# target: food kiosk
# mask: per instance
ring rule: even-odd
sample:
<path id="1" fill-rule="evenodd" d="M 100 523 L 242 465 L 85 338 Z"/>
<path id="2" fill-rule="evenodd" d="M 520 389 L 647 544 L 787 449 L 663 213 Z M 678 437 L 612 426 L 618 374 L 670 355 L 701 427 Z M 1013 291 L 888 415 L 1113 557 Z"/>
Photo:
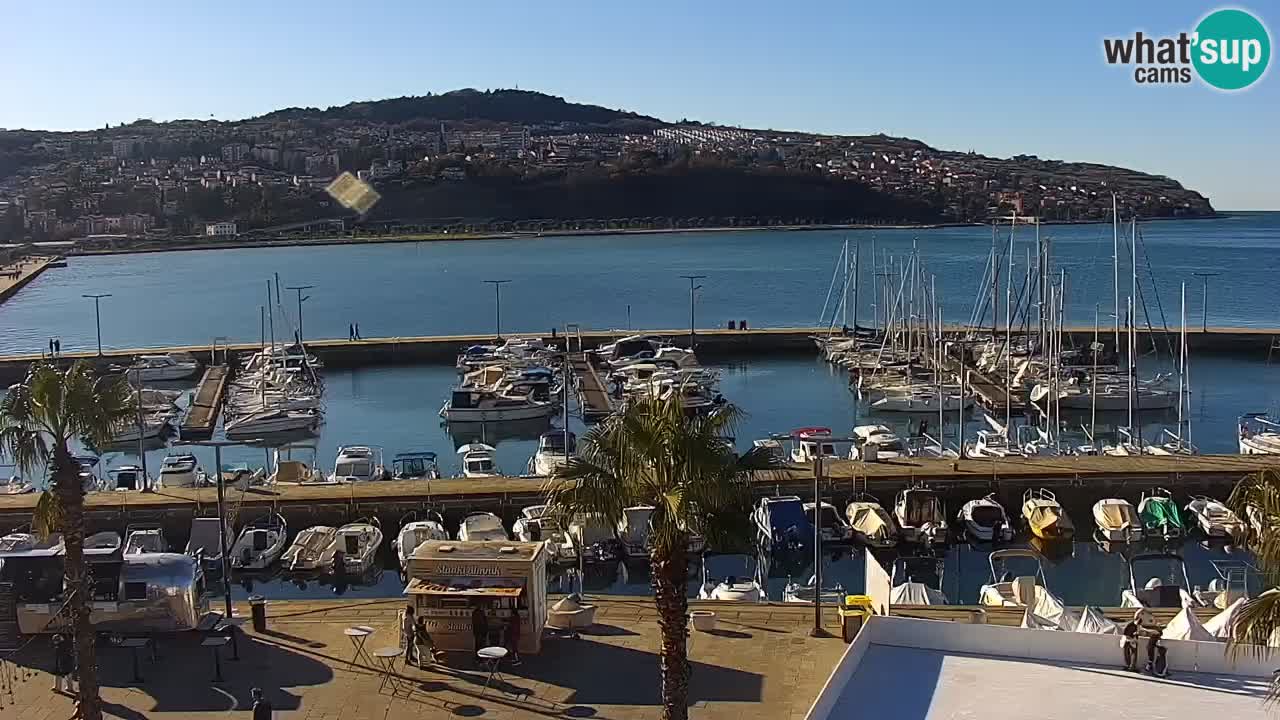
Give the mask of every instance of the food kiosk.
<path id="1" fill-rule="evenodd" d="M 547 613 L 546 558 L 544 542 L 468 541 L 427 541 L 416 547 L 408 563 L 408 584 L 405 590 L 418 618 L 423 618 L 437 650 L 474 651 L 476 643 L 472 630 L 472 619 L 475 608 L 480 607 L 487 617 L 490 638 L 485 644 L 506 646 L 508 623 L 519 622 L 518 649 L 521 654 L 539 653 Z"/>

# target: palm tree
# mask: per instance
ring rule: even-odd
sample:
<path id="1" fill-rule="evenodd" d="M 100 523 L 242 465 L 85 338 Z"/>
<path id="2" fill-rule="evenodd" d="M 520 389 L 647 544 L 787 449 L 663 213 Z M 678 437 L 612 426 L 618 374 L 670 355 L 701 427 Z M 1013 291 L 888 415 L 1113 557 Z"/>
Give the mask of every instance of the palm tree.
<path id="1" fill-rule="evenodd" d="M 662 639 L 660 655 L 664 720 L 684 720 L 688 714 L 687 702 L 690 671 L 686 650 L 688 555 L 687 550 L 692 535 L 702 535 L 709 547 L 728 548 L 741 543 L 748 533 L 751 498 L 750 483 L 753 471 L 775 468 L 770 454 L 758 448 L 738 457 L 727 440 L 741 414 L 734 406 L 726 406 L 713 416 L 688 417 L 676 393 L 667 400 L 646 397 L 629 402 L 625 410 L 592 429 L 579 445 L 579 453 L 546 482 L 548 501 L 567 517 L 582 515 L 616 527 L 626 507 L 645 505 L 655 508 L 650 516 L 649 553 L 652 583 Z"/>
<path id="2" fill-rule="evenodd" d="M 100 448 L 110 442 L 114 431 L 127 424 L 134 413 L 133 397 L 123 377 L 99 377 L 87 361 L 78 361 L 66 372 L 47 362 L 33 364 L 24 383 L 12 386 L 0 406 L 0 446 L 23 472 L 29 475 L 47 467 L 53 488 L 44 492 L 38 502 L 32 527 L 42 535 L 61 531 L 65 545 L 66 600 L 64 610 L 72 626 L 79 670 L 79 716 L 85 720 L 101 720 L 101 710 L 96 672 L 94 639 L 89 614 L 89 579 L 84 562 L 84 504 L 80 468 L 68 445 L 78 438 Z"/>
<path id="3" fill-rule="evenodd" d="M 1262 586 L 1268 588 L 1280 587 L 1280 469 L 1270 468 L 1246 476 L 1235 486 L 1228 505 L 1246 524 L 1245 547 L 1254 554 L 1255 563 L 1262 576 Z M 1232 624 L 1229 651 L 1234 653 L 1266 654 L 1280 635 L 1280 592 L 1268 591 L 1246 602 Z M 1280 674 L 1273 677 L 1268 695 L 1271 700 L 1280 700 Z"/>

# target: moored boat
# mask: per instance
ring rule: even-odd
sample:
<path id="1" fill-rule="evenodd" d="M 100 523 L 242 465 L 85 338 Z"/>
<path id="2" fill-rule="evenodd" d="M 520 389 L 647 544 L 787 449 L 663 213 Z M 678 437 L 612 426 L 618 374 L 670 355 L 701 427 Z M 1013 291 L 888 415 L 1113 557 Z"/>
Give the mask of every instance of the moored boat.
<path id="1" fill-rule="evenodd" d="M 1052 492 L 1044 488 L 1031 488 L 1024 493 L 1022 509 L 1022 517 L 1031 533 L 1042 540 L 1049 541 L 1070 540 L 1074 535 L 1074 525 L 1064 509 Z"/>

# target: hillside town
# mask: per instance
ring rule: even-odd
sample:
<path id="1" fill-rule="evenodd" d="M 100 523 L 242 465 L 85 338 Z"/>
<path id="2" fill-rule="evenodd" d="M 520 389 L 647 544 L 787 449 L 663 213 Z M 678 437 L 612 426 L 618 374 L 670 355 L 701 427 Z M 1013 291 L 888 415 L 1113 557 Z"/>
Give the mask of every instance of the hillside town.
<path id="1" fill-rule="evenodd" d="M 386 194 L 408 195 L 446 184 L 460 187 L 494 176 L 522 179 L 599 174 L 619 175 L 693 164 L 860 184 L 886 196 L 926 203 L 934 222 L 980 222 L 1014 212 L 1061 223 L 1109 218 L 1114 192 L 1122 209 L 1146 217 L 1195 217 L 1215 214 L 1207 199 L 1170 178 L 1102 165 L 1045 160 L 1026 154 L 1002 160 L 975 153 L 938 150 L 916 140 L 885 136 L 825 136 L 683 123 L 670 125 L 648 118 L 610 124 L 564 120 L 518 123 L 479 118 L 445 120 L 422 118 L 396 122 L 327 117 L 324 112 L 285 111 L 241 122 L 187 120 L 162 123 L 141 120 L 128 125 L 76 132 L 0 131 L 0 242 L 74 241 L 89 246 L 126 239 L 224 239 L 249 233 L 348 232 L 365 220 L 395 226 L 450 228 L 464 222 L 468 230 L 503 229 L 522 217 L 437 215 L 353 218 L 327 196 L 324 189 L 341 173 L 349 172 Z M 644 218 L 647 224 L 679 226 L 681 218 Z M 545 219 L 583 222 L 584 217 L 558 218 L 551 210 Z M 741 225 L 738 218 L 713 218 L 718 223 Z M 823 220 L 797 216 L 799 222 Z"/>

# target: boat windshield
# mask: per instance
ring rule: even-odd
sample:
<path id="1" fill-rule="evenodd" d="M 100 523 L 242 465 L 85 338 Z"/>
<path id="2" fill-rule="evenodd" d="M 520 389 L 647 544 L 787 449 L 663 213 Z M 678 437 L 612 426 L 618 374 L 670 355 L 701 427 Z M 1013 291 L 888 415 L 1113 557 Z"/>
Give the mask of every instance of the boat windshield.
<path id="1" fill-rule="evenodd" d="M 363 477 L 371 475 L 372 466 L 370 462 L 365 459 L 360 461 L 343 461 L 336 464 L 335 474 L 344 477 Z"/>
<path id="2" fill-rule="evenodd" d="M 841 523 L 839 517 L 833 507 L 824 505 L 821 508 L 819 515 L 821 527 L 825 528 L 838 527 Z M 812 523 L 814 520 L 814 512 L 811 510 L 806 513 Z"/>
<path id="3" fill-rule="evenodd" d="M 1004 514 L 999 508 L 989 505 L 980 505 L 971 509 L 971 516 L 974 523 L 980 526 L 987 527 L 991 527 L 998 523 L 1004 524 L 1005 520 Z"/>
<path id="4" fill-rule="evenodd" d="M 931 492 L 909 492 L 906 498 L 905 521 L 908 525 L 922 525 L 929 522 L 937 522 L 942 516 L 940 499 Z"/>
<path id="5" fill-rule="evenodd" d="M 492 459 L 486 458 L 477 458 L 467 460 L 467 467 L 470 472 L 492 472 L 494 468 L 494 463 Z"/>
<path id="6" fill-rule="evenodd" d="M 807 527 L 812 526 L 804 510 L 801 501 L 793 500 L 774 502 L 768 504 L 770 523 L 773 528 Z"/>
<path id="7" fill-rule="evenodd" d="M 397 476 L 410 477 L 414 477 L 426 474 L 427 467 L 425 460 L 418 458 L 411 458 L 407 459 L 398 459 L 394 461 Z"/>

